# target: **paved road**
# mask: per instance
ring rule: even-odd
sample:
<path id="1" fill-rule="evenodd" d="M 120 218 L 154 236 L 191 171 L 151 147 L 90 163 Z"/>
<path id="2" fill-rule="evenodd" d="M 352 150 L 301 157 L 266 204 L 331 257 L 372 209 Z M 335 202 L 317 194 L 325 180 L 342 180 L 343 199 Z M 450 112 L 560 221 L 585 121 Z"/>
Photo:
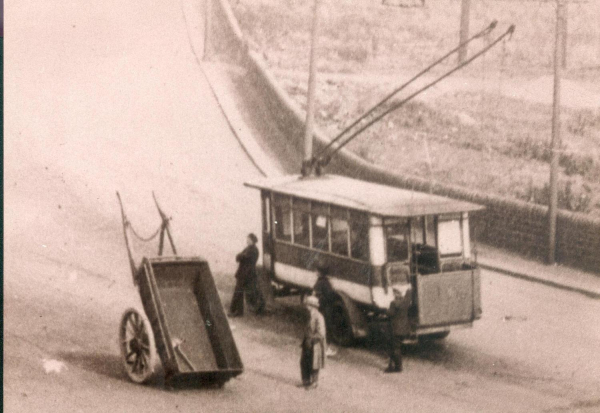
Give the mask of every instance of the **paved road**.
<path id="1" fill-rule="evenodd" d="M 233 254 L 243 246 L 245 232 L 258 230 L 259 205 L 256 192 L 243 188 L 242 181 L 259 175 L 235 139 L 211 95 L 188 40 L 202 32 L 199 3 L 116 1 L 50 4 L 25 0 L 5 5 L 12 37 L 6 42 L 5 107 L 5 182 L 4 401 L 6 411 L 117 411 L 121 412 L 221 411 L 373 411 L 392 406 L 413 411 L 597 411 L 600 407 L 598 344 L 600 340 L 600 301 L 487 272 L 483 274 L 484 318 L 471 330 L 455 331 L 444 343 L 423 347 L 406 346 L 406 373 L 392 377 L 380 373 L 387 360 L 374 343 L 343 350 L 328 364 L 319 390 L 310 393 L 297 388 L 300 308 L 293 299 L 278 304 L 273 315 L 263 319 L 249 318 L 234 322 L 234 331 L 247 371 L 222 390 L 167 391 L 160 386 L 140 386 L 129 383 L 122 374 L 116 341 L 118 321 L 124 308 L 139 304 L 130 282 L 115 191 L 120 190 L 134 226 L 148 234 L 159 224 L 149 193 L 154 188 L 164 208 L 172 214 L 176 241 L 182 253 L 207 256 L 226 302 L 232 287 Z"/>

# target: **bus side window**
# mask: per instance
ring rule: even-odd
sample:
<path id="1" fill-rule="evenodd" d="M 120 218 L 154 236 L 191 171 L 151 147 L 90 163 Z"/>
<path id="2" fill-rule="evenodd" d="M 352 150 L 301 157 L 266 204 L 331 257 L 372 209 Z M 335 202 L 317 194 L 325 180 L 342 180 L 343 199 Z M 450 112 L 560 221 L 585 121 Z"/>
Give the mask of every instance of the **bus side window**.
<path id="1" fill-rule="evenodd" d="M 333 253 L 345 256 L 349 256 L 349 235 L 348 210 L 332 207 L 331 210 L 332 217 L 331 222 L 331 247 Z"/>
<path id="2" fill-rule="evenodd" d="M 329 251 L 329 225 L 328 208 L 326 205 L 315 203 L 313 202 L 311 211 L 312 235 L 312 247 L 320 250 Z"/>
<path id="3" fill-rule="evenodd" d="M 369 230 L 368 217 L 364 214 L 356 212 L 350 212 L 350 239 L 351 257 L 359 260 L 368 261 L 369 259 L 369 246 L 368 242 L 369 236 Z"/>
<path id="4" fill-rule="evenodd" d="M 293 203 L 294 240 L 294 243 L 308 247 L 310 246 L 310 221 L 309 217 L 310 205 L 309 201 L 294 198 Z"/>
<path id="5" fill-rule="evenodd" d="M 418 245 L 422 246 L 424 243 L 424 217 L 416 217 L 411 219 L 411 225 L 410 223 L 411 233 L 411 243 L 414 245 Z"/>
<path id="6" fill-rule="evenodd" d="M 387 260 L 390 262 L 403 262 L 407 260 L 409 256 L 407 234 L 407 222 L 401 222 L 386 226 Z"/>
<path id="7" fill-rule="evenodd" d="M 426 245 L 436 248 L 437 246 L 436 238 L 435 217 L 433 216 L 426 216 L 425 219 L 425 237 L 426 237 L 425 241 Z"/>
<path id="8" fill-rule="evenodd" d="M 274 200 L 274 217 L 275 237 L 279 240 L 291 242 L 291 217 L 290 198 L 285 196 L 275 195 Z"/>

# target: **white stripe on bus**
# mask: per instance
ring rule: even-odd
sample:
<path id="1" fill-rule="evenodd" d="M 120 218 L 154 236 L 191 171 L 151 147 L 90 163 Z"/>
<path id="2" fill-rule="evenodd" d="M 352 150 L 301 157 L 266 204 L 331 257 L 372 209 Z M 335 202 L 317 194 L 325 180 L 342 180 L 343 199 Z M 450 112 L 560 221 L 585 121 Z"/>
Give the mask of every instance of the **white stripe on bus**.
<path id="1" fill-rule="evenodd" d="M 365 304 L 370 305 L 376 304 L 378 307 L 387 309 L 393 298 L 393 293 L 390 288 L 388 294 L 385 293 L 383 287 L 376 287 L 370 288 L 367 286 L 330 276 L 329 278 L 332 285 L 335 290 L 346 294 L 355 301 Z M 317 274 L 316 272 L 303 269 L 289 265 L 275 262 L 275 272 L 278 279 L 306 288 L 312 289 L 317 279 Z"/>

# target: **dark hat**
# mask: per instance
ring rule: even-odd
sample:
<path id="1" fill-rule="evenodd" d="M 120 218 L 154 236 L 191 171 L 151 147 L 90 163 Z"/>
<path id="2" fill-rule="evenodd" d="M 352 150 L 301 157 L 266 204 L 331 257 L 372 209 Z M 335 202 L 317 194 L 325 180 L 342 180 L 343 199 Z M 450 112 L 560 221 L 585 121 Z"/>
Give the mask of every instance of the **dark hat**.
<path id="1" fill-rule="evenodd" d="M 258 238 L 257 237 L 254 233 L 250 233 L 248 236 L 251 240 L 253 243 L 257 243 L 258 242 Z"/>

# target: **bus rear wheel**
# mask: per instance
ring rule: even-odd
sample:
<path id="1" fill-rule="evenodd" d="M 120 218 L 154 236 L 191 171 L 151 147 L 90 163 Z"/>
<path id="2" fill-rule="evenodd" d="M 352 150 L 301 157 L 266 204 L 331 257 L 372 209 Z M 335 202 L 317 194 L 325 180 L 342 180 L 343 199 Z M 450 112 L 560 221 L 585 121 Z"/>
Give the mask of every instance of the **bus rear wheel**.
<path id="1" fill-rule="evenodd" d="M 329 316 L 328 318 L 329 324 L 328 328 L 331 341 L 336 344 L 342 346 L 350 346 L 354 341 L 354 336 L 351 323 L 344 304 L 342 300 L 338 299 L 332 303 L 331 307 L 329 310 Z"/>

